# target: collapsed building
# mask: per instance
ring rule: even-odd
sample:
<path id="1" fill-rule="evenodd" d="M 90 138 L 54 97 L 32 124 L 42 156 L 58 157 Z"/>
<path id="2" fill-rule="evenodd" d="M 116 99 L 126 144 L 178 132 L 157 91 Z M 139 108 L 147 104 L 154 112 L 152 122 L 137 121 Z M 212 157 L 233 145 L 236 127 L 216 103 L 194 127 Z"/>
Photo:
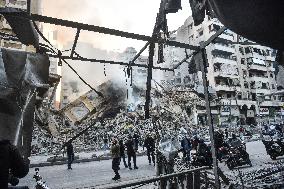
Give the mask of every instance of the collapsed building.
<path id="1" fill-rule="evenodd" d="M 200 97 L 201 95 L 191 90 L 185 90 L 166 86 L 158 83 L 155 88 L 152 88 L 152 98 L 150 111 L 154 118 L 145 120 L 144 117 L 143 103 L 137 103 L 133 109 L 128 109 L 127 98 L 127 90 L 112 81 L 107 81 L 97 88 L 104 94 L 103 98 L 91 90 L 67 105 L 62 109 L 58 111 L 50 111 L 49 116 L 50 120 L 45 128 L 37 122 L 34 132 L 32 151 L 33 154 L 53 154 L 57 153 L 65 142 L 73 138 L 73 143 L 77 151 L 84 150 L 98 150 L 102 147 L 104 137 L 110 140 L 113 135 L 123 139 L 137 131 L 142 138 L 148 133 L 158 132 L 161 136 L 168 137 L 174 133 L 179 134 L 179 129 L 184 128 L 191 133 L 202 130 L 200 133 L 205 135 L 207 130 L 204 122 L 203 126 L 197 119 L 197 113 L 200 106 L 204 108 L 205 104 L 204 99 Z M 134 86 L 133 94 L 135 94 L 137 99 L 143 102 L 145 90 Z M 41 112 L 47 112 L 42 109 Z"/>

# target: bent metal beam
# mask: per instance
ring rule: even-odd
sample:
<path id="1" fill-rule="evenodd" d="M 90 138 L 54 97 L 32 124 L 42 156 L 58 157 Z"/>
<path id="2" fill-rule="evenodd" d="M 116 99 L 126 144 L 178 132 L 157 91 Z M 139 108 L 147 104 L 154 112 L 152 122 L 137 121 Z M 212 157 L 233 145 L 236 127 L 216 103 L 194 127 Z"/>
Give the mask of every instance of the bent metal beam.
<path id="1" fill-rule="evenodd" d="M 30 20 L 37 21 L 52 24 L 79 29 L 84 30 L 102 33 L 112 35 L 139 40 L 153 42 L 155 43 L 160 42 L 159 39 L 153 38 L 152 37 L 139 34 L 131 33 L 113 29 L 97 26 L 80 23 L 61 19 L 44 16 L 36 14 L 31 14 Z M 163 41 L 166 45 L 194 50 L 199 50 L 199 47 L 187 44 L 174 41 Z M 21 15 L 14 15 L 17 16 L 23 16 Z"/>

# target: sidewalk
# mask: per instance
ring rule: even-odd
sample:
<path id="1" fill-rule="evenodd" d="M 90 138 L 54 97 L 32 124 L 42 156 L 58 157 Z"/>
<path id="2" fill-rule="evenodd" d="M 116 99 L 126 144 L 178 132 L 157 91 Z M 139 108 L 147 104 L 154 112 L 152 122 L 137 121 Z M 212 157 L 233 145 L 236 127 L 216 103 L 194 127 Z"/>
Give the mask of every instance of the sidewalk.
<path id="1" fill-rule="evenodd" d="M 75 160 L 72 162 L 75 163 L 87 162 L 98 161 L 113 159 L 112 158 L 109 150 L 105 151 L 99 151 L 85 152 L 75 153 Z M 54 155 L 48 155 L 46 156 L 43 155 L 39 156 L 32 156 L 29 158 L 31 162 L 30 167 L 30 168 L 39 167 L 67 164 L 67 158 L 66 156 L 62 157 L 62 155 L 59 155 L 55 162 L 52 162 Z M 141 156 L 146 155 L 146 152 L 141 149 L 139 149 L 137 153 L 137 156 Z"/>

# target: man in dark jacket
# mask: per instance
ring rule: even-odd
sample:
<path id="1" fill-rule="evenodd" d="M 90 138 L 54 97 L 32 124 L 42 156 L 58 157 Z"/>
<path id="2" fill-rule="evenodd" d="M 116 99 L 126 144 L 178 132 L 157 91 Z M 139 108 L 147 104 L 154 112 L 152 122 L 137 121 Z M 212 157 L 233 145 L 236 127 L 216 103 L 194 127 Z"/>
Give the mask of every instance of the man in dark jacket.
<path id="1" fill-rule="evenodd" d="M 134 168 L 134 169 L 138 169 L 138 167 L 136 165 L 136 153 L 133 139 L 131 135 L 129 135 L 129 137 L 125 144 L 126 148 L 127 148 L 128 162 L 128 166 L 130 170 L 132 169 L 131 164 L 131 158 L 133 158 Z"/>
<path id="2" fill-rule="evenodd" d="M 29 170 L 29 160 L 23 158 L 17 148 L 10 143 L 9 140 L 4 140 L 0 141 L 0 188 L 3 189 L 7 189 L 8 185 L 9 173 L 18 178 L 22 178 L 28 174 Z"/>
<path id="3" fill-rule="evenodd" d="M 111 149 L 110 147 L 110 151 L 112 156 L 112 168 L 115 174 L 115 175 L 116 176 L 111 179 L 116 180 L 120 179 L 120 176 L 118 172 L 120 163 L 120 147 L 116 139 L 113 139 Z"/>
<path id="4" fill-rule="evenodd" d="M 151 165 L 151 158 L 152 156 L 152 161 L 155 167 L 155 154 L 154 156 L 155 148 L 155 141 L 149 133 L 146 137 L 146 138 L 144 142 L 144 148 L 145 146 L 147 150 L 148 162 L 149 160 L 149 165 Z"/>
<path id="5" fill-rule="evenodd" d="M 72 170 L 71 165 L 74 160 L 74 152 L 72 142 L 67 142 L 66 147 L 67 147 L 67 151 L 68 165 L 68 170 Z"/>
<path id="6" fill-rule="evenodd" d="M 122 160 L 123 160 L 125 168 L 128 168 L 128 166 L 126 162 L 126 161 L 125 157 L 126 159 L 125 154 L 125 147 L 123 141 L 124 140 L 120 140 L 119 142 L 120 150 L 120 162 L 122 158 Z"/>
<path id="7" fill-rule="evenodd" d="M 188 138 L 190 137 L 185 136 L 184 137 L 181 141 L 181 145 L 184 159 L 189 162 L 190 162 L 191 158 L 190 157 L 190 153 L 192 148 L 190 139 Z"/>

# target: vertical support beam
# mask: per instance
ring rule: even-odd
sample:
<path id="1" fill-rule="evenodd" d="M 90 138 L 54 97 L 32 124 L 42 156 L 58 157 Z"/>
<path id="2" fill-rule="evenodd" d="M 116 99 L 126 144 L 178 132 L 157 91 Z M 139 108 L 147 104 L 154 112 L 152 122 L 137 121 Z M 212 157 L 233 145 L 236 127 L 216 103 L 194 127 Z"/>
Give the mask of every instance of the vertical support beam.
<path id="1" fill-rule="evenodd" d="M 77 43 L 79 37 L 80 31 L 80 30 L 78 27 L 75 37 L 74 42 L 72 47 L 71 54 L 70 56 L 73 57 Z"/>
<path id="2" fill-rule="evenodd" d="M 210 103 L 209 99 L 208 82 L 206 73 L 207 67 L 207 62 L 206 49 L 204 48 L 201 49 L 202 57 L 203 61 L 200 66 L 202 72 L 202 76 L 204 91 L 206 105 L 207 117 L 207 123 L 209 126 L 209 131 L 211 143 L 211 148 L 213 160 L 213 168 L 215 179 L 215 185 L 216 189 L 220 189 L 220 185 L 218 173 L 218 164 L 216 156 L 216 151 L 215 147 L 214 134 L 213 122 L 212 120 Z"/>
<path id="3" fill-rule="evenodd" d="M 186 189 L 193 189 L 193 173 L 188 173 L 186 177 Z"/>
<path id="4" fill-rule="evenodd" d="M 145 119 L 149 119 L 150 117 L 150 108 L 151 92 L 151 88 L 152 72 L 153 66 L 154 50 L 155 46 L 154 43 L 151 43 L 149 47 L 149 51 L 148 66 L 148 71 L 146 87 L 146 93 L 145 110 Z"/>
<path id="5" fill-rule="evenodd" d="M 27 0 L 27 12 L 30 16 L 31 12 L 31 0 Z"/>
<path id="6" fill-rule="evenodd" d="M 200 178 L 201 174 L 200 176 L 200 171 L 196 171 L 195 173 L 194 171 L 194 183 L 193 181 L 194 185 L 194 189 L 200 189 L 201 185 L 200 183 L 201 179 Z"/>

